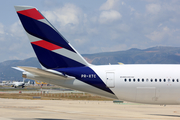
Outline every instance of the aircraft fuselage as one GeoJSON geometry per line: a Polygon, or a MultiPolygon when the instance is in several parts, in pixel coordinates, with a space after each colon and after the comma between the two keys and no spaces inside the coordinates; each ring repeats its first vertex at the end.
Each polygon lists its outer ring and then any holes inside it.
{"type": "MultiPolygon", "coordinates": [[[[75,73],[72,69],[71,71],[76,79],[69,80],[65,80],[49,79],[41,76],[27,75],[29,79],[39,80],[65,87],[73,89],[87,92],[115,99],[140,103],[153,104],[180,104],[180,75],[179,73],[180,69],[180,65],[151,65],[143,65],[136,64],[138,65],[112,65],[92,66],[89,67],[95,72],[88,73],[86,70],[78,72],[78,70],[74,68],[76,71],[75,73]],[[97,78],[100,78],[105,85],[105,87],[100,83],[97,82],[97,78]],[[98,85],[89,85],[93,83],[98,85]],[[110,89],[111,93],[106,89],[110,89]]],[[[67,74],[72,75],[66,71],[67,74]]],[[[65,70],[61,70],[61,72],[63,71],[65,70]]]]}

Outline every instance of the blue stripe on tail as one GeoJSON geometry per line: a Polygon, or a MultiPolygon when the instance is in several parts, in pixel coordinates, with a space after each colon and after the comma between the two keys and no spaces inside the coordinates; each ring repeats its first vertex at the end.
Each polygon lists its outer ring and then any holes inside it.
{"type": "Polygon", "coordinates": [[[22,23],[24,28],[29,34],[39,38],[41,39],[57,45],[67,49],[71,51],[76,53],[69,45],[66,41],[64,37],[61,36],[63,35],[61,35],[48,25],[44,23],[39,21],[26,16],[18,13],[18,15],[22,23]]]}
{"type": "Polygon", "coordinates": [[[101,79],[91,68],[87,67],[77,67],[73,68],[69,68],[63,69],[64,68],[54,69],[54,70],[58,71],[64,74],[66,74],[70,76],[74,76],[77,79],[90,85],[102,90],[112,94],[114,94],[105,84],[101,79]]]}
{"type": "Polygon", "coordinates": [[[45,67],[49,69],[58,68],[64,68],[73,67],[86,66],[82,64],[73,60],[58,54],[43,48],[36,45],[33,45],[32,43],[33,49],[34,49],[38,59],[41,64],[45,67]]]}

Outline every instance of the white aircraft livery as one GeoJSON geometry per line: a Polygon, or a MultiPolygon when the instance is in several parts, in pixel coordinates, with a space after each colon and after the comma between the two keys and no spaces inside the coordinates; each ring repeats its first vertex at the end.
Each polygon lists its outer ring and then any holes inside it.
{"type": "Polygon", "coordinates": [[[138,64],[106,65],[102,65],[98,66],[90,64],[74,49],[71,45],[57,30],[36,8],[27,6],[15,6],[16,11],[25,30],[42,68],[26,67],[20,67],[16,68],[23,71],[23,77],[26,78],[44,82],[65,87],[68,88],[86,92],[103,96],[115,99],[139,103],[151,104],[170,105],[180,104],[180,65],[175,65],[171,64],[165,65],[161,64],[161,65],[156,64],[154,65],[138,64]]]}
{"type": "Polygon", "coordinates": [[[23,82],[15,82],[11,83],[11,87],[17,88],[18,87],[24,88],[26,86],[30,85],[30,81],[27,82],[29,83],[25,83],[25,79],[23,79],[23,82]]]}

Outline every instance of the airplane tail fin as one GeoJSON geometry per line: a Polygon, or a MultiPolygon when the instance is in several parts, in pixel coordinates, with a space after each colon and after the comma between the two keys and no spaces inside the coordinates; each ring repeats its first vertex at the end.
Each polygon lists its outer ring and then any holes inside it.
{"type": "Polygon", "coordinates": [[[29,39],[38,59],[42,66],[48,69],[61,68],[76,67],[89,66],[89,65],[85,59],[78,53],[62,35],[58,32],[56,28],[52,26],[52,25],[39,11],[39,10],[33,7],[23,6],[15,6],[15,8],[22,24],[26,32],[29,39]]]}
{"type": "Polygon", "coordinates": [[[28,84],[30,84],[30,80],[29,79],[28,84]]]}

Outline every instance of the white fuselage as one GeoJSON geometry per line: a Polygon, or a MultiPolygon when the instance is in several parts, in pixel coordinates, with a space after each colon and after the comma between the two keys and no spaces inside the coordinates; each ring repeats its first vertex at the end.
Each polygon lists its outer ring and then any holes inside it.
{"type": "Polygon", "coordinates": [[[17,88],[15,87],[22,87],[23,88],[25,83],[23,82],[13,82],[12,86],[13,84],[13,87],[17,88]]]}
{"type": "Polygon", "coordinates": [[[170,104],[180,104],[180,75],[179,73],[180,69],[180,65],[160,65],[156,64],[152,65],[152,64],[148,65],[142,64],[143,65],[136,64],[134,65],[110,65],[94,66],[90,66],[90,67],[101,79],[106,85],[114,94],[114,95],[85,83],[79,80],[75,79],[66,80],[62,80],[55,78],[50,79],[42,76],[39,76],[31,74],[27,74],[27,78],[41,81],[73,89],[87,92],[104,96],[109,97],[114,99],[118,99],[126,101],[134,102],[138,103],[155,104],[165,105],[170,104]]]}
{"type": "Polygon", "coordinates": [[[143,65],[114,65],[94,67],[93,66],[93,70],[95,70],[106,84],[115,94],[118,98],[118,99],[128,101],[141,103],[156,104],[180,104],[180,75],[179,73],[180,69],[180,65],[145,65],[141,64],[143,65]],[[114,75],[114,80],[113,80],[108,83],[107,76],[106,74],[110,74],[109,73],[114,75]]]}

